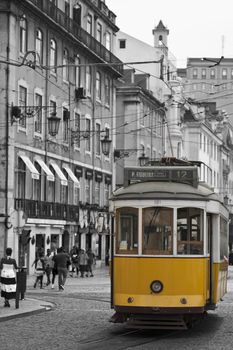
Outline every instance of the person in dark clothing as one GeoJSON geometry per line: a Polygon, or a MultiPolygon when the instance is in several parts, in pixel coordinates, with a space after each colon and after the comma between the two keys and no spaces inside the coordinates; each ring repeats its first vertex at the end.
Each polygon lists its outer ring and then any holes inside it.
{"type": "Polygon", "coordinates": [[[78,277],[79,271],[79,251],[77,247],[75,246],[74,245],[70,252],[71,264],[72,264],[71,277],[73,277],[73,273],[76,272],[76,276],[78,277]]]}
{"type": "Polygon", "coordinates": [[[57,253],[53,258],[55,264],[57,268],[58,276],[58,287],[60,291],[64,290],[64,287],[66,280],[68,272],[68,268],[70,260],[68,253],[64,252],[63,248],[61,247],[62,248],[58,248],[57,253]]]}
{"type": "Polygon", "coordinates": [[[95,255],[90,248],[89,250],[88,248],[87,253],[88,258],[87,261],[87,266],[86,277],[88,277],[88,273],[90,273],[90,277],[91,277],[95,276],[93,274],[92,268],[95,261],[95,255]]]}
{"type": "MultiPolygon", "coordinates": [[[[80,268],[81,278],[85,277],[84,276],[84,274],[87,270],[87,266],[88,256],[86,252],[85,253],[84,249],[81,249],[79,253],[79,258],[80,268]]],[[[88,277],[87,273],[86,276],[87,277],[88,277]]]]}

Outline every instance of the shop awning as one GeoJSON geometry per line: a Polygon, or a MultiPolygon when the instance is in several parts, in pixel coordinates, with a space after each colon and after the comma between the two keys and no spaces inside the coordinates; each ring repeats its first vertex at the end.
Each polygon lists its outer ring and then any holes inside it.
{"type": "Polygon", "coordinates": [[[46,174],[47,176],[48,181],[55,181],[54,175],[53,174],[49,168],[42,159],[35,159],[35,160],[40,166],[46,174]]]}
{"type": "Polygon", "coordinates": [[[19,155],[20,157],[23,161],[31,173],[31,177],[38,180],[40,178],[40,174],[39,173],[35,167],[34,165],[29,158],[30,157],[28,157],[24,155],[19,155]]]}
{"type": "Polygon", "coordinates": [[[66,177],[65,176],[62,171],[56,163],[51,163],[51,165],[54,169],[59,178],[60,178],[61,182],[62,185],[66,186],[68,185],[68,181],[66,177]]]}
{"type": "Polygon", "coordinates": [[[79,181],[71,169],[67,166],[63,166],[63,167],[66,171],[71,179],[74,183],[75,186],[80,188],[80,183],[79,181]]]}

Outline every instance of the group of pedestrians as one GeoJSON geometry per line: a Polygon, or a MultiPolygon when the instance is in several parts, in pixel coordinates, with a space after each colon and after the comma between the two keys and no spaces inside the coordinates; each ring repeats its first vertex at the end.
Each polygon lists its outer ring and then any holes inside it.
{"type": "Polygon", "coordinates": [[[80,272],[80,278],[84,278],[84,274],[87,277],[93,277],[93,266],[95,263],[95,255],[90,248],[86,251],[86,253],[84,249],[80,249],[75,246],[74,245],[70,252],[71,262],[72,264],[71,277],[73,277],[75,273],[78,278],[80,272]]]}
{"type": "MultiPolygon", "coordinates": [[[[91,249],[88,249],[86,253],[84,249],[78,249],[75,245],[69,254],[61,247],[57,249],[57,252],[52,252],[48,248],[45,257],[43,252],[39,252],[37,257],[31,266],[35,266],[35,271],[36,279],[34,285],[35,289],[39,283],[40,288],[43,288],[43,278],[45,274],[47,278],[46,287],[51,284],[51,288],[54,289],[55,278],[58,274],[58,287],[61,292],[64,288],[68,274],[69,269],[71,264],[71,276],[75,271],[78,278],[79,272],[81,277],[87,276],[93,277],[92,267],[95,262],[95,256],[91,249]],[[52,273],[52,279],[50,278],[52,273]]],[[[7,248],[5,252],[6,256],[0,260],[0,273],[1,295],[4,299],[4,307],[10,307],[9,299],[16,299],[16,272],[18,268],[16,260],[11,257],[12,253],[12,248],[7,248]]]]}
{"type": "Polygon", "coordinates": [[[50,251],[52,250],[48,249],[47,250],[47,254],[44,256],[42,252],[39,252],[37,257],[31,266],[35,266],[35,271],[36,279],[34,284],[34,288],[36,288],[38,283],[41,289],[43,288],[43,278],[46,273],[47,281],[46,286],[50,285],[52,283],[52,289],[54,289],[54,284],[56,275],[58,274],[56,265],[55,264],[55,254],[50,251]],[[51,273],[52,275],[52,281],[51,280],[51,273]]]}
{"type": "Polygon", "coordinates": [[[49,286],[51,283],[51,288],[54,289],[54,286],[56,275],[58,275],[58,287],[61,292],[64,288],[70,267],[71,265],[71,270],[70,274],[73,278],[74,272],[78,278],[80,272],[80,277],[88,276],[93,277],[93,272],[92,267],[95,261],[95,256],[91,249],[88,249],[86,253],[84,249],[78,249],[75,245],[71,250],[69,254],[61,247],[57,249],[57,252],[51,252],[51,250],[47,248],[47,253],[44,257],[42,252],[38,252],[38,256],[34,261],[32,266],[35,266],[35,271],[36,279],[34,284],[34,288],[36,288],[38,284],[42,290],[43,286],[43,278],[45,274],[47,278],[46,286],[49,286]],[[50,278],[52,273],[52,279],[50,278]]]}

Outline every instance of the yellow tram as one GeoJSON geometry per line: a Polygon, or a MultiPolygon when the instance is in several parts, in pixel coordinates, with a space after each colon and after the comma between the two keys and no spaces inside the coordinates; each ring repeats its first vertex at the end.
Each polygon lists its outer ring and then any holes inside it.
{"type": "Polygon", "coordinates": [[[162,165],[126,168],[124,176],[124,186],[113,193],[111,200],[111,204],[114,215],[114,231],[112,244],[111,285],[112,306],[115,312],[110,321],[115,323],[125,323],[131,327],[166,328],[186,328],[208,311],[215,309],[218,302],[226,292],[228,261],[228,210],[220,200],[218,195],[206,185],[198,181],[198,167],[186,162],[181,165],[162,165]]]}

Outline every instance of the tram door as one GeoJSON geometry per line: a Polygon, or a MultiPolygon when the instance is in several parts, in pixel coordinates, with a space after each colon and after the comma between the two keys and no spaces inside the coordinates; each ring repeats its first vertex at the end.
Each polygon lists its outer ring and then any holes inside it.
{"type": "Polygon", "coordinates": [[[207,214],[207,252],[209,255],[209,268],[208,279],[207,290],[209,290],[209,301],[211,305],[213,302],[213,222],[212,224],[213,217],[211,214],[207,214]]]}

